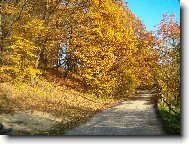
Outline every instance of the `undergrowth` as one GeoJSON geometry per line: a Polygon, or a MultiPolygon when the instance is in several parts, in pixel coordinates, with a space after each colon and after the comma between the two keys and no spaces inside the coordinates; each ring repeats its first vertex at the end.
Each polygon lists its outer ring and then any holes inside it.
{"type": "Polygon", "coordinates": [[[172,112],[169,113],[169,108],[161,101],[159,101],[157,105],[157,109],[161,119],[163,121],[165,132],[166,130],[166,134],[171,135],[180,135],[180,117],[179,117],[175,114],[172,112]]]}

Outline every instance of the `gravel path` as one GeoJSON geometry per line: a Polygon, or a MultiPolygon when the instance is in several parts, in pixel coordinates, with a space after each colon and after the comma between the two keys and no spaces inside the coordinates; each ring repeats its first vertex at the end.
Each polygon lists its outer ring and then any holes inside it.
{"type": "Polygon", "coordinates": [[[121,104],[108,109],[92,118],[87,123],[83,124],[76,128],[66,132],[65,135],[119,135],[129,135],[127,136],[136,135],[165,135],[165,133],[162,127],[162,125],[156,114],[155,110],[151,101],[152,94],[151,94],[147,91],[139,91],[139,94],[122,103],[121,104]]]}

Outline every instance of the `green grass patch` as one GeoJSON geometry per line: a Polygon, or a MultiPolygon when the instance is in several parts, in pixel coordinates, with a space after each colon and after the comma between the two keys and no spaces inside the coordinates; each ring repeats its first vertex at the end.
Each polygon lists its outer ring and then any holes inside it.
{"type": "Polygon", "coordinates": [[[162,119],[166,133],[169,135],[180,135],[180,117],[173,113],[174,112],[169,113],[169,108],[161,101],[159,101],[157,105],[157,109],[161,119],[162,119]]]}

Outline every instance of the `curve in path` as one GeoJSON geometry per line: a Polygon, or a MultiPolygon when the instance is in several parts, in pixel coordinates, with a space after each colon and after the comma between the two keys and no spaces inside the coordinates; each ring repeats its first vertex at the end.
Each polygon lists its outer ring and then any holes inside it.
{"type": "Polygon", "coordinates": [[[165,135],[162,125],[156,114],[153,104],[151,101],[152,94],[147,91],[140,91],[138,95],[135,97],[130,98],[128,101],[122,102],[122,103],[118,105],[108,109],[103,112],[98,114],[87,122],[88,123],[83,124],[76,128],[68,131],[64,134],[67,135],[120,135],[152,135],[165,135]]]}

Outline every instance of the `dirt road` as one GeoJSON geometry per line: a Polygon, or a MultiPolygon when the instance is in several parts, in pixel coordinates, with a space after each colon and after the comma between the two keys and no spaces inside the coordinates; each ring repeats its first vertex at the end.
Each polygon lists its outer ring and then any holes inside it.
{"type": "Polygon", "coordinates": [[[127,101],[123,102],[122,103],[118,105],[108,109],[103,112],[98,114],[87,122],[88,123],[83,124],[76,128],[66,132],[65,135],[129,135],[127,136],[134,135],[165,135],[162,125],[158,117],[151,101],[152,94],[147,91],[139,91],[139,92],[136,96],[131,98],[127,101]]]}

